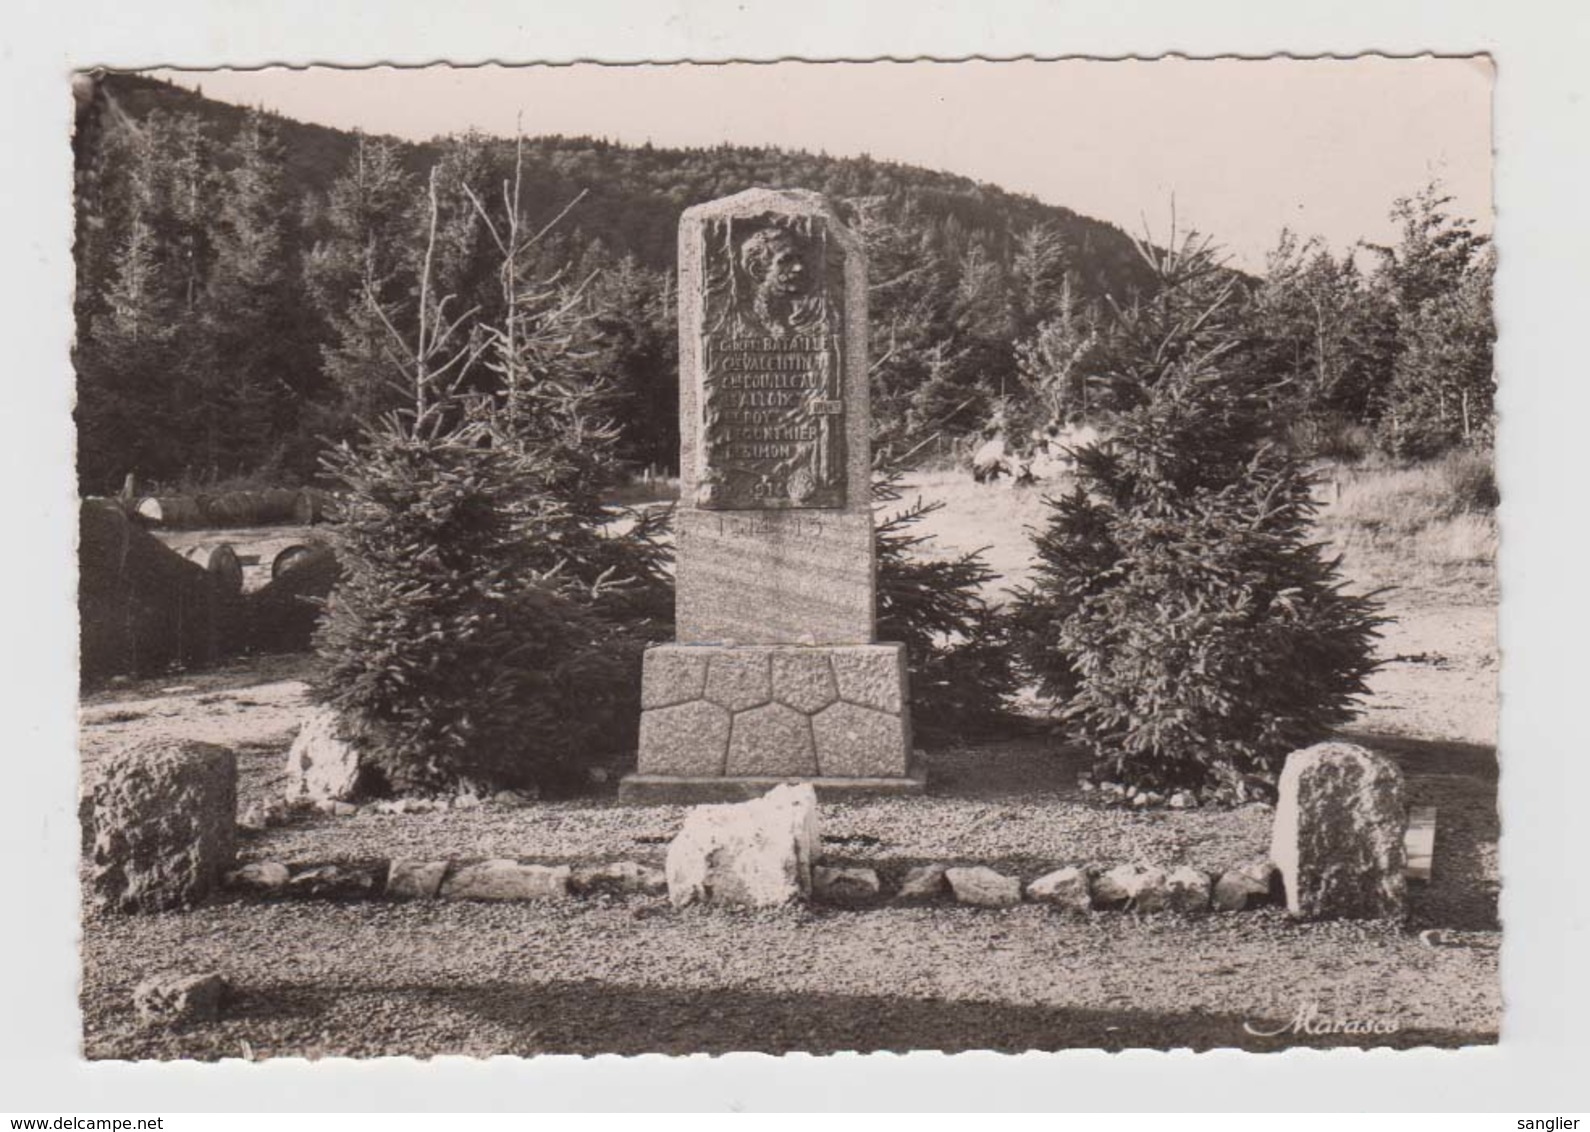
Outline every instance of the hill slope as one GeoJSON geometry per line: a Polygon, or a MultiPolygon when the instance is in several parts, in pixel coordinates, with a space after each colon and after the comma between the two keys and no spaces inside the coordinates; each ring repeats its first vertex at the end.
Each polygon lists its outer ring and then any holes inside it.
{"type": "MultiPolygon", "coordinates": [[[[416,143],[372,138],[206,99],[203,94],[137,74],[80,76],[76,136],[80,471],[87,492],[113,491],[127,472],[166,482],[260,475],[287,482],[313,476],[323,437],[346,436],[370,408],[384,362],[367,341],[350,363],[350,319],[364,299],[356,276],[374,239],[391,269],[383,298],[393,311],[413,308],[422,187],[432,168],[440,172],[447,273],[436,286],[489,325],[502,313],[495,252],[460,187],[486,192],[514,173],[515,141],[470,135],[416,143]],[[353,171],[378,150],[394,170],[377,236],[357,227],[373,205],[350,205],[353,171]]],[[[625,433],[625,458],[671,464],[677,449],[672,287],[678,218],[686,207],[758,185],[810,188],[827,194],[866,239],[873,276],[871,319],[876,343],[874,417],[884,434],[908,447],[927,432],[967,433],[987,420],[1001,398],[1019,388],[1018,344],[1063,309],[1129,296],[1149,279],[1130,237],[1109,224],[960,176],[865,157],[834,157],[769,147],[657,148],[584,137],[525,138],[522,175],[532,231],[579,199],[540,250],[547,267],[601,280],[590,292],[598,369],[620,392],[613,409],[625,433]]]]}
{"type": "MultiPolygon", "coordinates": [[[[1052,226],[1065,240],[1086,295],[1124,295],[1145,282],[1146,276],[1129,237],[1116,226],[952,173],[861,157],[845,158],[770,147],[718,146],[703,150],[628,146],[596,138],[557,136],[525,139],[526,181],[542,208],[552,210],[586,191],[578,216],[578,227],[619,254],[630,253],[653,269],[672,267],[678,217],[686,207],[761,184],[816,189],[840,200],[886,197],[928,224],[975,235],[1005,260],[1016,234],[1039,223],[1052,226]]],[[[234,136],[248,110],[166,82],[134,74],[106,73],[97,85],[95,119],[113,127],[141,121],[153,112],[197,115],[216,142],[234,136]]],[[[277,127],[286,152],[288,184],[295,196],[324,196],[357,148],[355,133],[267,114],[277,127]]],[[[411,171],[423,172],[441,156],[442,140],[417,144],[394,140],[411,171]]]]}

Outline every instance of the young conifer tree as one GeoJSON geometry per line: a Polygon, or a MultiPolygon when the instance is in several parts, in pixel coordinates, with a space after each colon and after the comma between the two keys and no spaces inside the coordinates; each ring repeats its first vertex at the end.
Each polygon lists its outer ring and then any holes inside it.
{"type": "Polygon", "coordinates": [[[1196,788],[1232,799],[1265,793],[1285,755],[1346,721],[1375,664],[1370,655],[1380,618],[1373,598],[1345,594],[1338,561],[1312,540],[1312,477],[1276,437],[1273,389],[1244,355],[1238,282],[1221,267],[1208,244],[1191,237],[1167,250],[1141,248],[1157,277],[1158,289],[1130,307],[1116,309],[1103,365],[1114,414],[1107,439],[1078,450],[1078,483],[1050,506],[1048,522],[1035,536],[1039,562],[1034,581],[1014,602],[1014,639],[1025,668],[1056,706],[1067,729],[1090,748],[1104,777],[1146,789],[1196,788]]]}
{"type": "MultiPolygon", "coordinates": [[[[401,335],[372,295],[372,306],[403,350],[396,368],[410,403],[367,424],[357,440],[340,444],[326,456],[326,469],[345,489],[337,541],[344,572],[318,643],[327,668],[317,690],[361,748],[382,786],[395,791],[475,789],[547,784],[586,758],[611,752],[612,699],[627,692],[635,649],[601,598],[619,579],[589,560],[575,562],[580,494],[567,492],[566,463],[526,427],[523,405],[513,406],[512,387],[482,389],[475,369],[519,366],[529,328],[517,319],[491,329],[477,323],[474,309],[453,316],[450,299],[431,293],[439,210],[434,174],[429,195],[429,239],[419,275],[414,337],[401,335]]],[[[567,305],[557,305],[535,317],[533,335],[551,349],[567,330],[567,305]]],[[[521,276],[505,271],[517,294],[521,276]]]]}

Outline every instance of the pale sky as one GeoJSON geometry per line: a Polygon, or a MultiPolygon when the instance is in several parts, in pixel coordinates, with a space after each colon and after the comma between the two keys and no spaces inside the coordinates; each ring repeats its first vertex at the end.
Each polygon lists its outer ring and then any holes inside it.
{"type": "Polygon", "coordinates": [[[1413,194],[1435,173],[1445,181],[1459,211],[1491,229],[1491,65],[1485,59],[1424,59],[984,62],[475,67],[156,72],[226,101],[262,106],[300,120],[420,140],[471,128],[512,137],[521,114],[526,135],[588,135],[667,147],[760,144],[898,161],[969,176],[1142,233],[1145,216],[1156,240],[1165,237],[1173,195],[1179,222],[1212,234],[1239,266],[1257,270],[1285,225],[1344,249],[1361,238],[1384,244],[1395,236],[1386,215],[1395,197],[1413,194]]]}

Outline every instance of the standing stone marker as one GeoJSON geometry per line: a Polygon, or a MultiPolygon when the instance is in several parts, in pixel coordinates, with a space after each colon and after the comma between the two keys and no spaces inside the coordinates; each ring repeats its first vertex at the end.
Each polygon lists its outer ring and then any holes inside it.
{"type": "Polygon", "coordinates": [[[874,641],[875,563],[870,481],[866,265],[861,247],[820,193],[759,188],[688,209],[679,232],[681,496],[677,517],[676,643],[650,648],[644,662],[638,772],[621,783],[621,798],[650,801],[754,797],[781,780],[812,780],[823,790],[919,792],[924,782],[909,764],[911,746],[904,647],[874,641]]]}
{"type": "Polygon", "coordinates": [[[1272,835],[1271,857],[1284,882],[1288,911],[1294,917],[1313,920],[1394,918],[1403,915],[1406,899],[1404,828],[1406,821],[1403,774],[1391,760],[1348,742],[1324,742],[1288,755],[1280,777],[1272,835]]]}
{"type": "Polygon", "coordinates": [[[237,760],[233,751],[204,742],[155,740],[121,749],[104,762],[94,791],[93,827],[95,831],[90,886],[99,906],[116,911],[160,911],[198,903],[220,884],[235,862],[237,760]]]}

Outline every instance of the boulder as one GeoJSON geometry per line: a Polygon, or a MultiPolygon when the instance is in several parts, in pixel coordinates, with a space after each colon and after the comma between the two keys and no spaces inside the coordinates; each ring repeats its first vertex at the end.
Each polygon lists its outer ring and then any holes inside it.
{"type": "Polygon", "coordinates": [[[949,868],[944,875],[957,901],[964,904],[992,908],[1012,906],[1021,902],[1021,885],[1017,878],[1006,876],[982,865],[977,867],[949,868]]]}
{"type": "Polygon", "coordinates": [[[322,707],[315,710],[302,725],[291,746],[287,759],[286,772],[287,776],[286,795],[289,801],[332,801],[350,799],[358,790],[361,767],[358,751],[354,745],[343,738],[337,713],[331,707],[322,707]]]}
{"type": "Polygon", "coordinates": [[[1213,910],[1221,912],[1240,912],[1268,904],[1271,900],[1277,876],[1274,866],[1267,862],[1259,862],[1224,872],[1214,886],[1212,897],[1213,910]]]}
{"type": "Polygon", "coordinates": [[[904,876],[899,890],[894,899],[901,903],[925,902],[935,900],[943,896],[947,889],[947,866],[939,864],[911,867],[904,876]]]}
{"type": "Polygon", "coordinates": [[[290,870],[280,862],[266,861],[248,863],[228,873],[225,879],[227,887],[256,894],[271,894],[280,892],[286,887],[290,879],[290,870]]]}
{"type": "Polygon", "coordinates": [[[1161,911],[1167,906],[1168,896],[1165,872],[1157,867],[1131,864],[1118,866],[1098,876],[1093,883],[1092,893],[1094,906],[1103,909],[1127,910],[1146,913],[1161,911]]]}
{"type": "Polygon", "coordinates": [[[1083,913],[1091,911],[1090,878],[1084,869],[1073,867],[1057,869],[1036,879],[1026,887],[1026,895],[1031,900],[1052,905],[1062,909],[1083,913]]]}
{"type": "Polygon", "coordinates": [[[573,869],[570,882],[574,892],[584,895],[603,893],[626,895],[638,894],[657,895],[667,891],[666,879],[662,870],[630,861],[620,861],[590,866],[580,866],[573,869]]]}
{"type": "Polygon", "coordinates": [[[1171,870],[1166,879],[1166,903],[1171,910],[1185,913],[1204,912],[1209,910],[1211,898],[1211,879],[1206,873],[1188,866],[1181,866],[1171,870]]]}
{"type": "Polygon", "coordinates": [[[133,993],[133,1004],[140,1022],[144,1025],[182,1026],[219,1019],[222,1002],[228,990],[226,982],[220,974],[213,972],[193,975],[167,974],[145,979],[136,986],[133,993]]]}
{"type": "Polygon", "coordinates": [[[1406,899],[1404,831],[1407,817],[1401,771],[1390,760],[1349,743],[1329,742],[1291,753],[1282,769],[1272,830],[1271,859],[1280,871],[1289,914],[1302,920],[1400,918],[1406,899]]]}
{"type": "Polygon", "coordinates": [[[676,908],[700,901],[762,908],[783,905],[810,895],[813,859],[818,842],[816,794],[810,783],[778,785],[762,797],[742,803],[696,807],[687,814],[683,827],[668,847],[665,868],[669,897],[676,908]]]}
{"type": "Polygon", "coordinates": [[[569,896],[570,866],[550,866],[535,864],[522,864],[512,859],[492,859],[459,868],[442,882],[439,894],[442,899],[457,900],[509,901],[559,899],[569,896]]]}
{"type": "Polygon", "coordinates": [[[878,898],[881,887],[877,873],[869,868],[816,866],[813,871],[813,895],[816,899],[835,904],[849,904],[868,903],[878,898]]]}
{"type": "Polygon", "coordinates": [[[447,861],[424,862],[404,859],[393,859],[389,864],[385,887],[385,896],[395,899],[434,899],[438,894],[449,865],[447,861]]]}
{"type": "Polygon", "coordinates": [[[233,751],[209,744],[186,741],[154,741],[127,747],[104,762],[93,795],[93,845],[91,887],[99,906],[124,911],[150,911],[196,904],[219,885],[234,863],[236,828],[236,760],[233,751]]]}

